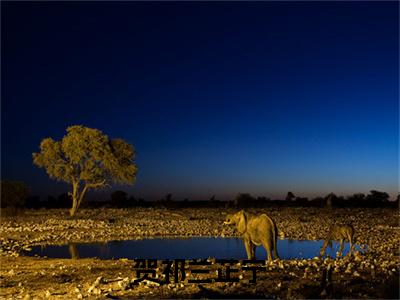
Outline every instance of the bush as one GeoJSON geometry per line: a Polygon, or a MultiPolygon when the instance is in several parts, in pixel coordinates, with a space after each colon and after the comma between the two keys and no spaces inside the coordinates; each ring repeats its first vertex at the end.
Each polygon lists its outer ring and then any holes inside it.
{"type": "Polygon", "coordinates": [[[28,197],[29,191],[28,187],[22,182],[16,181],[1,181],[1,208],[8,208],[5,210],[1,210],[5,213],[15,213],[17,209],[21,208],[24,206],[26,198],[28,197]]]}

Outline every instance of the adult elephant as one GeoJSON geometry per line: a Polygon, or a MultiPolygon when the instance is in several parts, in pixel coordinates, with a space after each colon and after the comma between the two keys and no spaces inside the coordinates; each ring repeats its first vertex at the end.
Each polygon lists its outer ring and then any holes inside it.
{"type": "Polygon", "coordinates": [[[255,259],[255,251],[256,247],[262,245],[266,250],[269,262],[272,262],[272,251],[276,259],[279,259],[277,248],[277,235],[278,237],[277,227],[275,223],[268,215],[264,214],[258,215],[260,216],[250,215],[242,210],[232,215],[227,215],[224,225],[236,225],[237,230],[242,236],[245,246],[248,259],[255,259]]]}

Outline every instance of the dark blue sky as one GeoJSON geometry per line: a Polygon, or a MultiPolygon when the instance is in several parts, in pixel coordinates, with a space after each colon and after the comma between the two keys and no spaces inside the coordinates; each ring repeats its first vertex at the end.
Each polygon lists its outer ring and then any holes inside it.
{"type": "Polygon", "coordinates": [[[2,2],[2,178],[26,181],[37,194],[61,193],[70,187],[49,180],[44,170],[33,167],[31,155],[44,137],[62,138],[68,125],[80,124],[100,129],[111,137],[121,137],[136,146],[139,171],[135,187],[124,189],[134,195],[156,199],[170,192],[177,198],[207,199],[214,194],[220,199],[226,199],[240,192],[283,198],[289,189],[297,195],[312,197],[329,193],[347,194],[375,189],[389,192],[393,196],[398,192],[399,76],[398,2],[310,2],[306,3],[276,2],[209,3],[205,2],[167,3],[122,2],[116,3],[97,2],[67,3],[43,2],[2,2]]]}

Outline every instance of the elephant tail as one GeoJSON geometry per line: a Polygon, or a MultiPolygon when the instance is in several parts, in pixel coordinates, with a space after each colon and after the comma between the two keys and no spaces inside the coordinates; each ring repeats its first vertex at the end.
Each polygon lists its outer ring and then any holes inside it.
{"type": "Polygon", "coordinates": [[[278,230],[276,225],[273,221],[274,233],[274,246],[273,246],[275,251],[277,250],[277,246],[278,230]]]}

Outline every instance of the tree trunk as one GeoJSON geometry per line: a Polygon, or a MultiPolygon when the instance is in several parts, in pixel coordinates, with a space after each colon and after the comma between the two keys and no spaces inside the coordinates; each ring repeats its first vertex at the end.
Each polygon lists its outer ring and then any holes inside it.
{"type": "Polygon", "coordinates": [[[73,217],[78,209],[83,199],[86,192],[90,189],[106,186],[105,182],[107,181],[106,180],[96,183],[90,183],[92,184],[87,183],[86,182],[80,192],[79,181],[73,180],[72,181],[73,189],[72,196],[73,204],[71,209],[70,210],[70,216],[73,217]]]}
{"type": "Polygon", "coordinates": [[[78,190],[79,187],[77,182],[73,182],[73,186],[72,199],[73,203],[72,204],[72,208],[70,210],[70,215],[72,218],[75,214],[77,210],[79,205],[78,190]]]}
{"type": "Polygon", "coordinates": [[[78,209],[82,201],[85,194],[88,189],[88,185],[85,185],[81,191],[79,193],[79,186],[77,183],[73,183],[73,191],[72,196],[73,204],[71,209],[70,210],[70,216],[73,217],[78,209]]]}
{"type": "Polygon", "coordinates": [[[73,204],[71,209],[70,210],[70,215],[72,218],[75,214],[78,208],[78,200],[76,196],[75,198],[73,194],[73,204]]]}
{"type": "Polygon", "coordinates": [[[80,194],[78,198],[77,206],[77,210],[78,209],[81,203],[86,192],[88,188],[88,187],[89,186],[85,185],[80,194]]]}

